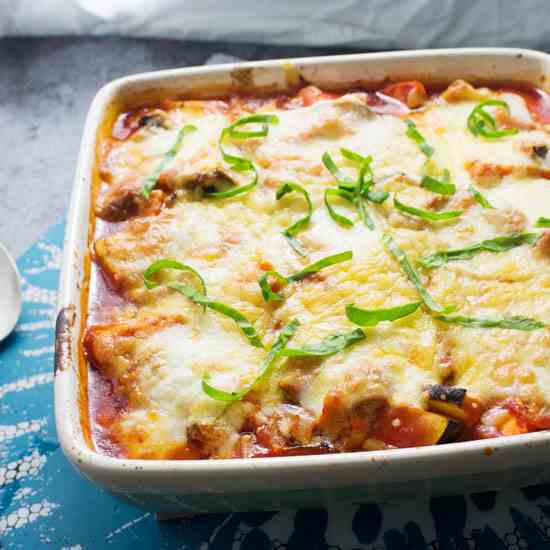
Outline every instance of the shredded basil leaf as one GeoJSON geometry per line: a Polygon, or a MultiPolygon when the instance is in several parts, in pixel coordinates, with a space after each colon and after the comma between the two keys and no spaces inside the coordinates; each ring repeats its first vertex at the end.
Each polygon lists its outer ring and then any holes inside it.
{"type": "Polygon", "coordinates": [[[328,152],[325,152],[322,157],[322,161],[324,165],[335,178],[337,181],[340,188],[350,191],[352,191],[355,189],[356,183],[354,180],[342,172],[338,167],[328,152]]]}
{"type": "Polygon", "coordinates": [[[215,199],[227,199],[250,191],[258,184],[258,173],[256,168],[252,162],[248,159],[231,154],[224,149],[223,144],[226,137],[239,140],[253,138],[265,137],[268,133],[268,124],[277,124],[279,121],[278,116],[266,114],[258,114],[240,118],[236,122],[222,130],[219,140],[219,148],[223,159],[235,172],[254,172],[254,177],[250,183],[224,191],[216,192],[205,191],[205,196],[215,199]],[[236,130],[240,127],[249,124],[261,124],[260,130],[236,130]]]}
{"type": "Polygon", "coordinates": [[[267,378],[273,369],[277,360],[280,358],[285,347],[296,331],[299,325],[298,320],[293,320],[287,326],[282,329],[263,362],[262,366],[258,375],[250,385],[237,392],[230,392],[215,388],[207,382],[211,376],[207,374],[202,381],[202,388],[205,393],[214,399],[226,402],[232,402],[239,401],[260,384],[263,379],[267,378]]]}
{"type": "Polygon", "coordinates": [[[535,225],[535,227],[544,228],[550,228],[550,218],[544,217],[539,217],[536,222],[535,225]]]}
{"type": "Polygon", "coordinates": [[[365,191],[364,196],[370,201],[379,204],[383,203],[389,196],[389,192],[382,190],[375,190],[369,189],[365,191]]]}
{"type": "Polygon", "coordinates": [[[263,137],[267,136],[269,131],[268,124],[272,124],[274,125],[279,123],[279,119],[276,115],[266,114],[256,114],[242,117],[227,128],[228,135],[233,139],[246,139],[263,137]],[[259,124],[261,125],[259,130],[237,130],[237,128],[250,124],[259,124]]]}
{"type": "Polygon", "coordinates": [[[308,266],[299,272],[289,276],[288,281],[296,282],[304,279],[319,271],[324,268],[346,261],[351,260],[353,255],[351,250],[344,252],[329,256],[321,259],[308,266]]]}
{"type": "Polygon", "coordinates": [[[463,210],[440,212],[425,210],[407,205],[399,201],[395,195],[394,197],[394,206],[399,210],[413,216],[419,217],[426,220],[433,221],[443,221],[459,217],[463,214],[463,210]]]}
{"type": "Polygon", "coordinates": [[[407,304],[390,308],[370,310],[359,308],[352,304],[348,304],[346,307],[346,317],[353,323],[360,326],[374,326],[383,321],[393,321],[409,315],[415,312],[420,306],[422,302],[419,301],[407,304]]]}
{"type": "Polygon", "coordinates": [[[405,119],[404,121],[408,128],[407,127],[406,135],[417,144],[419,148],[422,152],[428,159],[432,157],[434,150],[426,141],[422,134],[418,130],[415,123],[409,119],[405,119]]]}
{"type": "Polygon", "coordinates": [[[317,344],[306,346],[299,348],[285,348],[282,353],[283,356],[295,358],[312,357],[323,357],[333,355],[340,352],[358,342],[365,339],[365,333],[360,329],[356,329],[346,333],[340,333],[329,336],[317,344]]]}
{"type": "Polygon", "coordinates": [[[225,304],[213,300],[195,290],[188,285],[177,283],[169,283],[166,286],[180,293],[196,303],[206,307],[230,318],[235,322],[243,333],[247,338],[250,344],[256,347],[263,347],[261,340],[255,328],[246,317],[237,310],[225,304]]]}
{"type": "Polygon", "coordinates": [[[545,328],[545,323],[535,319],[519,316],[505,317],[483,318],[468,317],[456,315],[452,316],[442,315],[435,318],[446,323],[453,324],[457,324],[465,327],[476,328],[496,328],[516,330],[527,331],[531,331],[545,328]]]}
{"type": "Polygon", "coordinates": [[[188,265],[171,259],[160,259],[151,264],[146,270],[143,275],[144,283],[148,289],[152,289],[161,285],[152,278],[156,273],[164,269],[174,269],[189,272],[195,276],[199,280],[201,291],[205,296],[207,294],[205,282],[201,275],[195,269],[188,265]]]}
{"type": "Polygon", "coordinates": [[[373,160],[372,156],[364,156],[349,149],[341,148],[340,151],[342,157],[353,163],[359,164],[359,173],[355,186],[360,188],[360,192],[365,193],[368,189],[374,185],[374,175],[372,171],[371,164],[373,160]]]}
{"type": "Polygon", "coordinates": [[[280,301],[284,299],[282,295],[274,291],[269,282],[269,277],[273,277],[284,286],[292,282],[296,282],[304,279],[326,267],[345,261],[352,259],[352,252],[349,251],[326,257],[308,266],[299,272],[286,277],[276,271],[271,270],[266,272],[257,280],[260,287],[263,297],[266,302],[273,301],[280,301]]]}
{"type": "Polygon", "coordinates": [[[256,347],[264,347],[254,327],[246,317],[237,310],[223,303],[209,300],[205,305],[210,309],[233,319],[248,339],[251,344],[256,347]]]}
{"type": "Polygon", "coordinates": [[[269,277],[272,277],[281,283],[283,287],[290,283],[288,279],[276,271],[271,270],[266,272],[258,279],[258,283],[261,289],[262,295],[265,302],[274,301],[281,301],[284,299],[282,295],[274,291],[273,291],[272,287],[269,282],[269,277]]]}
{"type": "Polygon", "coordinates": [[[249,167],[243,170],[239,170],[234,166],[231,167],[237,171],[250,171],[255,172],[252,181],[248,184],[232,188],[225,191],[205,191],[204,193],[208,198],[217,199],[223,199],[232,198],[250,191],[255,188],[258,182],[258,174],[255,166],[251,162],[249,167]]]}
{"type": "Polygon", "coordinates": [[[343,189],[337,188],[332,189],[326,189],[324,195],[324,203],[332,219],[338,223],[345,226],[352,226],[355,224],[352,220],[345,216],[337,213],[332,205],[330,204],[329,199],[330,196],[337,196],[346,200],[350,202],[354,203],[354,197],[352,193],[343,189]]]}
{"type": "Polygon", "coordinates": [[[340,151],[342,156],[348,160],[361,164],[366,162],[369,165],[372,161],[372,157],[370,156],[365,157],[349,149],[345,148],[341,148],[340,151]]]}
{"type": "Polygon", "coordinates": [[[388,198],[389,193],[385,191],[374,191],[371,189],[374,184],[374,177],[370,165],[373,159],[370,155],[365,157],[355,152],[345,148],[340,149],[342,157],[352,162],[359,164],[359,171],[357,179],[355,181],[347,175],[343,174],[333,160],[329,153],[323,154],[323,163],[336,179],[340,189],[350,192],[358,193],[363,197],[373,202],[381,203],[388,198]]]}
{"type": "Polygon", "coordinates": [[[397,261],[409,280],[415,287],[425,305],[429,310],[440,313],[449,313],[455,310],[455,306],[451,306],[443,307],[436,303],[422,283],[419,275],[410,262],[406,254],[395,241],[392,236],[386,233],[382,237],[383,242],[396,261],[397,261]]]}
{"type": "Polygon", "coordinates": [[[235,309],[222,303],[210,299],[206,294],[206,287],[203,279],[199,273],[188,265],[169,259],[163,259],[155,262],[148,267],[144,274],[144,284],[149,290],[160,285],[152,279],[155,274],[163,269],[175,269],[189,272],[196,276],[199,280],[201,285],[201,293],[188,284],[176,282],[170,282],[165,284],[166,287],[176,291],[196,303],[226,316],[234,320],[251,344],[256,347],[264,347],[254,327],[245,316],[235,309]]]}
{"type": "Polygon", "coordinates": [[[509,113],[510,109],[507,103],[501,100],[487,100],[479,104],[473,109],[468,118],[467,123],[468,128],[473,135],[483,137],[487,139],[495,139],[516,134],[520,131],[517,128],[505,129],[499,129],[495,118],[484,108],[491,106],[503,108],[509,113]]]}
{"type": "Polygon", "coordinates": [[[291,247],[297,254],[303,257],[307,256],[307,251],[299,240],[294,237],[293,237],[286,235],[283,231],[283,236],[284,236],[291,247]]]}
{"type": "Polygon", "coordinates": [[[493,208],[493,207],[489,202],[474,186],[470,184],[468,188],[468,190],[471,194],[476,202],[481,206],[484,208],[493,208]]]}
{"type": "Polygon", "coordinates": [[[298,232],[309,225],[313,211],[312,203],[308,192],[301,186],[292,182],[284,182],[278,189],[276,192],[276,200],[279,200],[287,194],[294,191],[302,194],[307,202],[307,215],[297,221],[282,232],[292,248],[301,256],[305,256],[306,252],[303,247],[303,246],[295,237],[298,232]]]}
{"type": "Polygon", "coordinates": [[[190,133],[198,130],[194,125],[186,125],[179,130],[175,141],[169,151],[165,153],[163,158],[153,172],[145,179],[141,190],[141,194],[144,198],[148,199],[152,190],[154,189],[162,172],[170,161],[176,156],[182,144],[184,137],[190,133]]]}
{"type": "Polygon", "coordinates": [[[365,157],[348,149],[342,148],[341,153],[344,157],[351,161],[360,163],[359,173],[357,182],[354,193],[353,202],[359,214],[360,218],[369,230],[374,230],[375,226],[374,222],[368,210],[366,200],[379,204],[385,201],[388,197],[390,193],[383,191],[373,190],[374,182],[374,176],[370,165],[372,161],[372,156],[365,157]]]}
{"type": "Polygon", "coordinates": [[[209,384],[208,380],[211,378],[210,374],[206,374],[202,380],[202,388],[203,392],[213,399],[218,401],[229,402],[240,401],[245,394],[241,395],[242,391],[240,392],[229,392],[224,390],[218,389],[209,384]]]}
{"type": "Polygon", "coordinates": [[[450,182],[450,173],[448,169],[443,170],[443,175],[442,179],[438,179],[429,175],[424,175],[421,181],[421,187],[425,188],[431,191],[439,194],[448,195],[453,195],[456,191],[456,186],[450,182]]]}
{"type": "Polygon", "coordinates": [[[433,254],[423,257],[418,260],[419,264],[428,269],[439,267],[450,261],[454,261],[470,259],[475,255],[484,251],[496,253],[504,252],[516,247],[526,244],[534,245],[541,236],[534,233],[514,233],[516,234],[506,235],[472,244],[466,247],[439,251],[433,254]]]}
{"type": "Polygon", "coordinates": [[[357,193],[354,199],[354,202],[357,208],[360,218],[369,230],[374,230],[375,226],[374,222],[368,211],[367,206],[365,203],[366,201],[357,193]]]}
{"type": "Polygon", "coordinates": [[[343,174],[336,165],[328,153],[323,154],[323,161],[325,165],[337,180],[339,186],[338,189],[330,189],[325,192],[324,202],[332,218],[338,223],[345,226],[351,226],[355,224],[347,217],[337,213],[329,202],[329,196],[338,196],[353,203],[359,214],[360,218],[363,222],[370,230],[374,230],[374,222],[367,209],[366,200],[379,204],[385,201],[389,196],[389,192],[383,191],[373,190],[374,182],[374,177],[370,165],[372,161],[372,156],[365,157],[355,152],[345,148],[341,148],[340,151],[342,157],[352,162],[359,164],[359,173],[356,181],[343,174]]]}
{"type": "Polygon", "coordinates": [[[373,190],[374,182],[374,176],[371,168],[372,158],[370,155],[366,157],[348,149],[342,148],[340,150],[343,157],[350,161],[355,162],[360,164],[358,178],[355,187],[356,195],[367,199],[372,202],[379,204],[384,202],[389,197],[389,193],[386,191],[373,190]]]}
{"type": "Polygon", "coordinates": [[[231,168],[238,172],[243,172],[252,170],[253,163],[249,159],[242,157],[237,156],[229,153],[224,149],[223,145],[225,138],[231,135],[230,126],[223,129],[220,135],[219,142],[219,148],[222,155],[223,160],[229,164],[231,168]]]}

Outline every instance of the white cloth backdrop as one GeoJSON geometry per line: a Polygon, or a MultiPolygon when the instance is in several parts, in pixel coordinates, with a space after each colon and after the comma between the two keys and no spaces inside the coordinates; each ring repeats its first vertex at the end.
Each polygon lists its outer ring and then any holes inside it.
{"type": "Polygon", "coordinates": [[[80,34],[97,35],[108,34],[177,39],[238,41],[315,46],[351,46],[370,50],[462,46],[515,46],[537,48],[550,42],[550,0],[335,0],[49,0],[0,0],[0,36],[80,34]]]}

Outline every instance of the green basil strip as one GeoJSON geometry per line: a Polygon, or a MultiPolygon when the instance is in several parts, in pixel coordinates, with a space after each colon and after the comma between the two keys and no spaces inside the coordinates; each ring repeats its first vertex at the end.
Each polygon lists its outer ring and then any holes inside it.
{"type": "Polygon", "coordinates": [[[359,214],[360,219],[369,230],[374,230],[375,226],[374,222],[368,210],[366,199],[379,204],[388,199],[389,193],[385,191],[376,191],[371,188],[374,186],[374,176],[370,164],[373,161],[371,156],[365,157],[343,147],[341,150],[342,155],[349,160],[361,163],[357,183],[354,191],[353,202],[359,214]]]}
{"type": "Polygon", "coordinates": [[[144,198],[148,199],[152,190],[154,189],[162,172],[170,161],[175,157],[180,149],[185,136],[197,130],[196,126],[190,125],[186,125],[179,130],[175,141],[169,151],[165,153],[163,158],[153,172],[145,179],[141,190],[141,194],[144,198]]]}
{"type": "Polygon", "coordinates": [[[276,292],[274,292],[269,282],[269,277],[272,277],[279,281],[284,287],[289,283],[288,279],[276,271],[271,270],[266,272],[258,279],[258,283],[261,289],[262,295],[265,302],[274,301],[281,301],[284,299],[282,295],[276,292]]]}
{"type": "Polygon", "coordinates": [[[222,155],[223,160],[229,164],[233,170],[239,172],[243,172],[252,170],[253,163],[248,159],[231,154],[225,151],[223,144],[226,137],[230,135],[230,127],[225,127],[222,131],[220,135],[219,142],[219,148],[222,155]]]}
{"type": "Polygon", "coordinates": [[[255,114],[248,116],[242,117],[227,128],[228,135],[233,139],[244,139],[264,137],[268,135],[268,124],[278,124],[279,120],[276,115],[266,114],[255,114]],[[237,128],[250,124],[260,124],[261,126],[259,130],[249,130],[247,131],[237,130],[237,128]]]}
{"type": "Polygon", "coordinates": [[[291,247],[298,255],[303,257],[307,256],[307,251],[299,240],[294,237],[292,237],[283,232],[283,236],[284,236],[291,247]]]}
{"type": "Polygon", "coordinates": [[[484,208],[493,208],[493,207],[489,202],[474,186],[470,184],[468,188],[468,190],[478,204],[484,208]]]}
{"type": "Polygon", "coordinates": [[[337,181],[339,186],[344,189],[349,191],[353,191],[356,186],[356,182],[351,178],[342,172],[338,167],[328,152],[325,152],[322,157],[322,161],[324,165],[330,173],[334,176],[337,181]]]}
{"type": "Polygon", "coordinates": [[[526,244],[534,245],[541,236],[535,233],[516,233],[514,234],[502,236],[472,244],[466,247],[439,251],[433,254],[423,257],[418,260],[419,264],[428,269],[439,267],[450,261],[454,261],[470,259],[475,255],[484,251],[496,253],[504,252],[516,247],[526,244]]]}
{"type": "Polygon", "coordinates": [[[426,220],[433,221],[443,221],[459,217],[463,214],[463,210],[440,212],[425,210],[407,205],[399,201],[395,195],[394,197],[394,206],[399,210],[413,216],[419,217],[426,220]]]}
{"type": "Polygon", "coordinates": [[[389,196],[389,192],[381,190],[376,190],[368,189],[364,192],[364,196],[370,201],[379,204],[383,203],[389,196]]]}
{"type": "Polygon", "coordinates": [[[244,397],[245,393],[240,392],[230,392],[223,390],[218,389],[209,384],[208,380],[211,378],[210,374],[206,374],[202,380],[202,388],[203,392],[213,399],[218,400],[216,401],[231,402],[238,401],[244,397]]]}
{"type": "Polygon", "coordinates": [[[406,135],[417,144],[419,148],[422,152],[428,159],[432,157],[434,150],[427,142],[420,132],[418,130],[415,123],[409,119],[405,119],[404,121],[407,127],[406,135]]]}
{"type": "Polygon", "coordinates": [[[456,193],[456,186],[450,182],[450,173],[448,169],[445,169],[443,173],[443,178],[440,180],[428,175],[423,176],[421,183],[421,187],[425,188],[433,192],[444,195],[452,195],[456,193]]]}
{"type": "Polygon", "coordinates": [[[333,265],[352,259],[352,252],[349,251],[326,257],[308,266],[299,272],[287,277],[283,276],[279,272],[271,270],[266,272],[258,279],[258,283],[261,289],[263,298],[266,302],[273,301],[280,301],[284,299],[281,294],[274,292],[269,282],[269,277],[273,277],[285,286],[291,282],[297,282],[304,279],[326,267],[333,265]]]}
{"type": "Polygon", "coordinates": [[[253,138],[265,137],[268,133],[268,124],[276,124],[280,121],[275,115],[263,114],[241,117],[236,122],[222,130],[219,140],[219,148],[223,159],[235,172],[245,172],[250,171],[254,172],[254,176],[251,182],[245,185],[224,191],[218,192],[211,192],[205,191],[205,197],[216,199],[227,199],[250,191],[258,184],[258,173],[256,168],[252,162],[248,159],[231,154],[225,151],[223,144],[226,137],[239,140],[253,138]],[[260,130],[236,130],[240,127],[249,124],[261,124],[260,130]]]}
{"type": "Polygon", "coordinates": [[[436,303],[422,283],[419,275],[410,262],[406,254],[396,242],[390,234],[383,234],[382,239],[386,247],[394,258],[399,264],[402,269],[409,280],[415,287],[419,295],[427,308],[432,311],[439,313],[449,313],[455,310],[455,306],[443,307],[436,303]]]}
{"type": "Polygon", "coordinates": [[[367,209],[366,202],[359,194],[356,194],[354,201],[361,219],[365,225],[369,230],[374,230],[375,226],[374,222],[367,209]]]}
{"type": "Polygon", "coordinates": [[[282,353],[283,356],[295,358],[314,357],[323,357],[333,355],[340,352],[358,342],[365,339],[365,333],[360,329],[356,329],[346,333],[340,333],[328,336],[319,343],[299,348],[285,348],[282,353]]]}
{"type": "Polygon", "coordinates": [[[303,247],[303,246],[295,237],[298,232],[309,225],[313,211],[312,203],[308,192],[301,186],[292,182],[284,182],[278,189],[276,192],[276,200],[279,200],[289,193],[294,192],[301,193],[305,198],[307,205],[307,215],[297,221],[282,232],[292,248],[301,256],[305,256],[306,252],[303,247]]]}
{"type": "Polygon", "coordinates": [[[474,328],[496,328],[526,331],[531,331],[541,329],[546,327],[545,323],[535,319],[518,316],[506,317],[484,318],[467,317],[458,315],[454,316],[441,315],[434,318],[446,323],[453,324],[457,324],[465,327],[474,328]]]}
{"type": "MultiPolygon", "coordinates": [[[[250,162],[250,167],[246,169],[254,172],[254,176],[251,182],[245,185],[232,188],[225,191],[214,191],[212,192],[208,191],[203,192],[208,198],[219,199],[225,199],[234,197],[250,191],[257,185],[258,181],[258,174],[256,169],[254,165],[250,162]]],[[[240,170],[236,170],[235,166],[232,167],[237,171],[242,171],[240,170]]]]}
{"type": "Polygon", "coordinates": [[[232,319],[236,323],[252,345],[256,347],[263,347],[261,340],[254,327],[246,317],[237,310],[223,303],[209,300],[205,304],[208,308],[232,319]]]}
{"type": "Polygon", "coordinates": [[[394,321],[414,313],[420,306],[422,302],[419,301],[407,304],[390,308],[382,309],[368,310],[356,307],[353,303],[346,306],[346,315],[349,320],[356,325],[369,327],[374,326],[383,321],[394,321]]]}
{"type": "Polygon", "coordinates": [[[180,293],[196,303],[215,311],[232,319],[238,326],[243,333],[247,338],[250,344],[256,347],[263,347],[261,340],[255,328],[246,317],[237,310],[223,303],[215,301],[200,293],[188,285],[177,283],[169,283],[166,286],[180,293]]]}
{"type": "Polygon", "coordinates": [[[535,225],[535,227],[544,228],[550,228],[550,218],[544,217],[539,217],[536,222],[535,225]]]}
{"type": "Polygon", "coordinates": [[[289,276],[288,281],[296,282],[304,279],[319,271],[324,268],[346,261],[351,260],[353,256],[352,251],[344,252],[329,256],[319,260],[316,262],[308,266],[299,272],[289,276]]]}
{"type": "Polygon", "coordinates": [[[230,392],[215,388],[208,383],[210,376],[207,374],[202,381],[202,388],[204,392],[212,398],[220,401],[229,402],[239,401],[260,384],[263,379],[267,378],[275,366],[276,362],[280,358],[285,347],[296,331],[299,325],[298,320],[293,320],[285,327],[280,332],[277,339],[271,348],[264,360],[262,366],[258,375],[250,385],[237,392],[230,392]]]}
{"type": "Polygon", "coordinates": [[[359,214],[360,218],[369,229],[373,230],[375,226],[371,216],[368,212],[365,200],[377,203],[382,203],[388,198],[389,193],[385,191],[376,191],[372,189],[374,182],[372,170],[370,166],[372,160],[372,156],[365,157],[351,150],[341,147],[340,152],[343,158],[355,163],[359,163],[359,172],[356,182],[341,172],[328,153],[323,154],[323,163],[334,176],[338,183],[338,189],[330,189],[325,192],[324,201],[328,211],[332,218],[338,223],[345,226],[352,226],[355,224],[348,217],[338,214],[330,203],[329,196],[338,196],[347,200],[353,203],[359,214]]]}
{"type": "Polygon", "coordinates": [[[159,286],[161,284],[154,281],[153,276],[158,272],[164,269],[174,269],[189,272],[195,276],[199,280],[201,291],[206,297],[207,292],[205,282],[201,275],[195,269],[188,265],[171,259],[160,259],[151,264],[144,272],[143,277],[146,288],[151,289],[159,286]]]}
{"type": "Polygon", "coordinates": [[[338,223],[344,226],[352,226],[355,224],[352,220],[345,216],[337,213],[333,206],[329,203],[329,197],[333,196],[337,196],[346,200],[350,202],[354,203],[354,197],[352,193],[343,189],[337,188],[333,188],[329,189],[326,189],[324,195],[324,203],[332,219],[338,223]]]}
{"type": "Polygon", "coordinates": [[[341,148],[340,152],[343,158],[360,165],[358,178],[356,184],[360,187],[362,191],[371,186],[374,185],[374,176],[370,165],[374,159],[370,155],[366,157],[349,149],[341,148]]]}
{"type": "Polygon", "coordinates": [[[365,157],[349,149],[345,148],[341,148],[340,151],[342,156],[348,160],[358,163],[366,163],[370,164],[372,161],[372,157],[370,156],[365,157]]]}
{"type": "Polygon", "coordinates": [[[389,197],[389,193],[386,191],[373,190],[374,182],[374,176],[371,168],[372,156],[365,157],[355,152],[345,148],[341,148],[340,151],[343,157],[350,161],[355,162],[360,164],[358,179],[356,183],[355,189],[362,197],[366,198],[370,201],[379,204],[384,202],[389,197]]]}
{"type": "Polygon", "coordinates": [[[187,284],[176,282],[171,282],[164,285],[168,288],[173,289],[204,308],[208,308],[218,312],[234,320],[251,344],[256,347],[264,347],[254,327],[245,316],[233,308],[222,303],[211,300],[206,294],[206,288],[204,280],[198,272],[188,265],[169,259],[163,259],[157,261],[150,265],[144,273],[144,284],[149,290],[160,285],[151,278],[162,269],[175,269],[192,273],[200,281],[201,291],[199,292],[191,286],[187,284]]]}
{"type": "Polygon", "coordinates": [[[370,230],[374,230],[375,226],[374,222],[368,210],[365,199],[378,204],[383,203],[389,196],[389,192],[383,191],[373,190],[374,182],[374,176],[370,165],[373,159],[370,155],[365,157],[355,152],[345,148],[341,148],[340,151],[343,157],[350,161],[355,162],[360,164],[358,179],[354,191],[353,201],[361,219],[365,225],[370,230]]]}
{"type": "Polygon", "coordinates": [[[489,106],[493,106],[503,108],[509,113],[510,109],[507,103],[501,100],[488,100],[479,104],[473,109],[468,118],[467,123],[468,128],[473,135],[483,137],[487,139],[495,139],[516,134],[520,131],[516,128],[506,129],[499,129],[495,118],[484,109],[489,106]]]}

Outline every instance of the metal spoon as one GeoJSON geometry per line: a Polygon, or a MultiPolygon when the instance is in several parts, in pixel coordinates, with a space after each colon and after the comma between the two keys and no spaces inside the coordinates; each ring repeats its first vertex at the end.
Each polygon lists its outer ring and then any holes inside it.
{"type": "Polygon", "coordinates": [[[4,246],[0,242],[0,342],[4,339],[11,333],[15,326],[21,312],[22,297],[20,276],[14,260],[4,246]]]}

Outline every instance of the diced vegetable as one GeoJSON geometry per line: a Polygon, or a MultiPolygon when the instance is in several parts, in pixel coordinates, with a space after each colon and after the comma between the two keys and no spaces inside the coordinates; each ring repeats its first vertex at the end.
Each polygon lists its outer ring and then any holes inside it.
{"type": "Polygon", "coordinates": [[[462,407],[466,393],[466,389],[448,385],[438,384],[434,384],[426,388],[428,392],[429,399],[439,401],[452,403],[462,407]]]}
{"type": "Polygon", "coordinates": [[[450,420],[444,416],[415,407],[400,406],[393,408],[377,422],[376,429],[369,436],[384,441],[388,444],[403,448],[417,446],[434,445],[441,441],[447,430],[450,420]]]}

